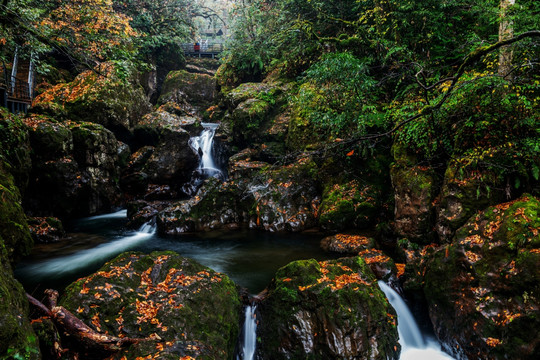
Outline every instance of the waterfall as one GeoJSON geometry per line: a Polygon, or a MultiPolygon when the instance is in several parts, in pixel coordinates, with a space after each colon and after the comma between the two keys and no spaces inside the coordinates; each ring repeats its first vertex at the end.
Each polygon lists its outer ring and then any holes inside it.
{"type": "Polygon", "coordinates": [[[222,172],[216,167],[213,156],[213,141],[215,134],[217,127],[218,129],[219,124],[211,123],[201,123],[203,127],[203,130],[199,136],[191,138],[189,143],[192,148],[199,154],[200,158],[199,169],[202,170],[212,176],[214,172],[222,172]]]}
{"type": "Polygon", "coordinates": [[[194,196],[197,191],[205,179],[213,177],[223,180],[225,176],[221,169],[216,165],[213,155],[214,136],[219,124],[213,123],[201,123],[203,129],[199,136],[194,136],[189,140],[189,144],[194,151],[199,154],[200,160],[198,169],[193,172],[190,182],[183,185],[182,190],[189,196],[194,196]]]}
{"type": "Polygon", "coordinates": [[[256,305],[247,305],[245,309],[245,320],[242,332],[243,332],[242,347],[241,352],[237,355],[237,360],[252,360],[255,358],[256,342],[256,332],[257,324],[255,310],[256,312],[256,305]]]}
{"type": "Polygon", "coordinates": [[[397,314],[398,320],[398,326],[399,342],[402,348],[401,351],[400,360],[447,360],[453,358],[441,351],[441,347],[437,341],[433,339],[425,339],[408,307],[402,298],[392,288],[382,281],[378,281],[379,286],[386,296],[397,314]]]}

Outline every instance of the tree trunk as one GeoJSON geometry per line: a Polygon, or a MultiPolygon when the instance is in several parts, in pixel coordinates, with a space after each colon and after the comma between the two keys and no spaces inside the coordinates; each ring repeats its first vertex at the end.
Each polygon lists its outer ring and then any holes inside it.
{"type": "MultiPolygon", "coordinates": [[[[499,29],[499,41],[507,40],[513,37],[513,21],[509,18],[509,14],[511,7],[515,4],[515,0],[500,0],[500,12],[501,10],[499,29]]],[[[511,80],[512,58],[513,53],[511,46],[505,46],[500,49],[499,56],[499,61],[498,74],[510,80],[511,80]]]]}

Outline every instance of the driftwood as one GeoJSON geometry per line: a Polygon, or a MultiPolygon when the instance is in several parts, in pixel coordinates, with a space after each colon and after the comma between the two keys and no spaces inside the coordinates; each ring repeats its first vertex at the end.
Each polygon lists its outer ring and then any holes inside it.
{"type": "Polygon", "coordinates": [[[57,306],[58,292],[54,290],[46,290],[47,298],[47,306],[27,293],[26,295],[30,304],[34,306],[41,314],[50,318],[58,328],[64,332],[79,344],[88,349],[93,349],[109,353],[118,351],[125,347],[145,339],[121,338],[97,332],[91,328],[65,308],[61,306],[57,306]]]}

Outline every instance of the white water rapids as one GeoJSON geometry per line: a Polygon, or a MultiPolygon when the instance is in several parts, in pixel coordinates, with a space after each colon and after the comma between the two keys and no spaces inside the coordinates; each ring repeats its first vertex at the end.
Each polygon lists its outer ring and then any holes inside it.
{"type": "Polygon", "coordinates": [[[434,339],[429,338],[425,339],[404,300],[400,297],[398,293],[382,281],[378,282],[380,288],[384,292],[390,303],[397,313],[398,321],[398,326],[399,342],[402,348],[401,351],[400,360],[450,360],[455,359],[442,351],[440,344],[434,339]]]}
{"type": "Polygon", "coordinates": [[[215,135],[216,130],[220,124],[210,123],[202,123],[203,130],[199,136],[191,138],[189,144],[195,151],[199,153],[200,157],[199,169],[208,172],[210,176],[215,172],[221,172],[216,166],[213,157],[213,139],[215,135]]]}

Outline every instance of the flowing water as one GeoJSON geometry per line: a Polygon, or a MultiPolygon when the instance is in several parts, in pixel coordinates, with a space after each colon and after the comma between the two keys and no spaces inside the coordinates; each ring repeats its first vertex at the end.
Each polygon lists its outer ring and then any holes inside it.
{"type": "Polygon", "coordinates": [[[256,345],[256,330],[257,326],[256,309],[256,305],[252,304],[245,307],[245,319],[242,331],[241,351],[237,356],[237,360],[253,360],[255,355],[256,345]]]}
{"type": "Polygon", "coordinates": [[[200,135],[190,138],[189,144],[194,151],[198,153],[200,159],[198,168],[193,173],[190,181],[182,186],[183,192],[190,196],[194,196],[206,178],[207,179],[213,177],[224,180],[226,176],[225,174],[216,163],[214,157],[214,136],[219,124],[213,123],[201,123],[203,129],[200,135]]]}
{"type": "Polygon", "coordinates": [[[397,313],[399,341],[402,348],[401,351],[400,360],[449,360],[454,358],[443,352],[440,345],[434,338],[422,334],[414,318],[404,300],[400,297],[398,293],[382,281],[378,282],[380,288],[384,292],[390,303],[397,313]]]}
{"type": "Polygon", "coordinates": [[[89,275],[98,269],[106,262],[122,252],[130,250],[145,252],[171,250],[227,275],[238,284],[248,289],[251,294],[256,294],[264,289],[269,283],[277,269],[295,260],[313,258],[321,260],[337,257],[320,250],[321,235],[285,234],[276,234],[258,231],[244,230],[229,232],[214,232],[181,236],[173,238],[160,236],[148,225],[136,231],[125,230],[124,226],[127,222],[125,211],[96,217],[82,219],[71,225],[67,239],[58,243],[37,245],[31,256],[23,260],[15,270],[16,277],[31,291],[51,287],[59,290],[80,277],[89,275]]]}

